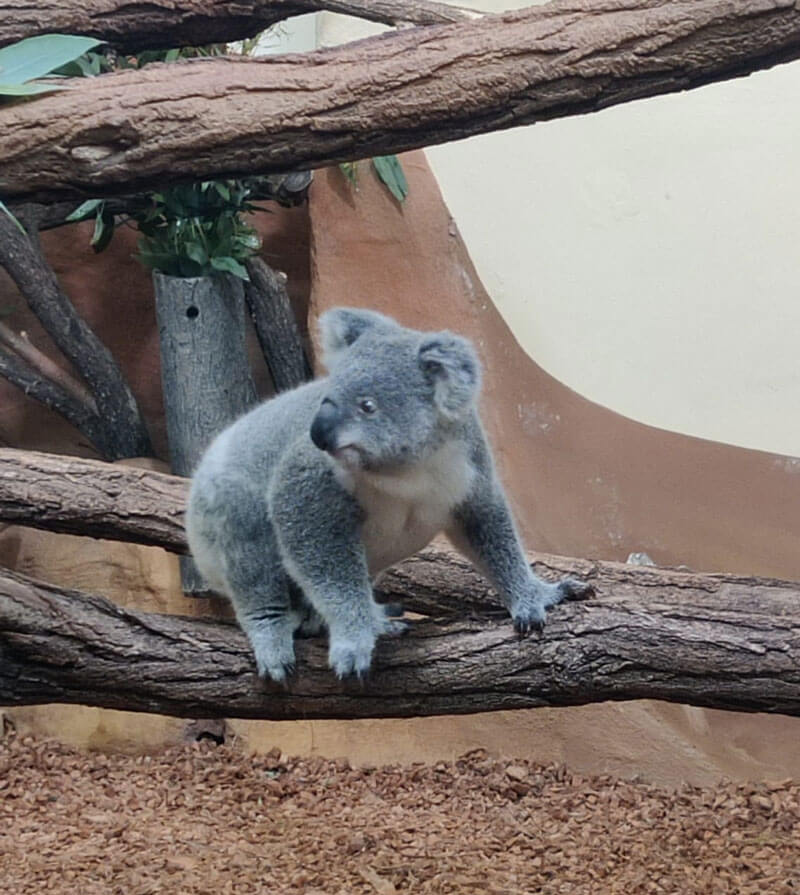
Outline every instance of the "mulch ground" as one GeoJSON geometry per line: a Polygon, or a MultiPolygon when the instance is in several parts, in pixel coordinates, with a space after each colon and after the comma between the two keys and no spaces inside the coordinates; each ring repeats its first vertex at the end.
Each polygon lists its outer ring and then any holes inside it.
{"type": "Polygon", "coordinates": [[[155,893],[304,893],[308,895],[392,895],[396,893],[571,893],[720,893],[800,895],[800,785],[789,781],[670,790],[608,777],[584,777],[557,766],[544,767],[524,761],[498,761],[476,751],[453,763],[352,769],[345,761],[287,759],[278,753],[250,757],[233,746],[201,742],[142,757],[77,752],[58,743],[10,734],[0,744],[0,879],[4,892],[143,895],[155,893]]]}

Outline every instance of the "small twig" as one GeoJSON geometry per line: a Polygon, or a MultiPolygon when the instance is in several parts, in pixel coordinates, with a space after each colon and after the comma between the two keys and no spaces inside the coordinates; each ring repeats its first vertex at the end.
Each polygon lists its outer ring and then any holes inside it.
{"type": "Polygon", "coordinates": [[[50,409],[58,413],[78,429],[103,453],[106,439],[105,428],[97,414],[93,409],[37,370],[21,357],[0,347],[0,376],[19,388],[28,396],[38,401],[50,409]]]}
{"type": "Polygon", "coordinates": [[[78,313],[60,286],[56,276],[43,254],[38,237],[38,214],[40,206],[28,205],[17,210],[17,217],[25,226],[27,234],[20,231],[8,215],[0,215],[0,266],[4,267],[53,341],[86,382],[94,398],[96,409],[92,433],[84,432],[109,460],[152,455],[150,440],[135,398],[113,356],[78,313]]]}
{"type": "Polygon", "coordinates": [[[17,334],[4,322],[0,321],[0,342],[17,354],[20,358],[28,363],[44,377],[60,387],[78,401],[85,405],[92,413],[97,414],[97,408],[94,398],[82,383],[48,357],[29,341],[23,333],[17,334]]]}

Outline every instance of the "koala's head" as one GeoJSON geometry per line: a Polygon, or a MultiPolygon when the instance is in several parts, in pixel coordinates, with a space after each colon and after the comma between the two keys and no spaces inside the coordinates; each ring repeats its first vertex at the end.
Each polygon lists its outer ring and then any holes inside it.
{"type": "Polygon", "coordinates": [[[389,318],[374,312],[339,307],[322,315],[320,325],[325,364],[330,371],[321,403],[309,430],[314,444],[346,467],[377,471],[418,462],[444,443],[454,428],[471,413],[480,387],[480,365],[470,342],[449,332],[426,333],[404,328],[389,318]]]}

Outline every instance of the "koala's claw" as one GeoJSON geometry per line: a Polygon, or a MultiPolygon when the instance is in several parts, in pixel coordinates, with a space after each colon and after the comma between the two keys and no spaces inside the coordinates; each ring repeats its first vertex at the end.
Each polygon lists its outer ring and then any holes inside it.
{"type": "Polygon", "coordinates": [[[544,630],[545,624],[544,618],[524,618],[519,616],[513,619],[514,628],[517,633],[524,636],[533,631],[540,633],[544,630]]]}
{"type": "Polygon", "coordinates": [[[364,639],[359,642],[348,640],[337,641],[331,640],[329,647],[329,664],[339,679],[355,675],[360,679],[364,677],[370,667],[374,643],[374,639],[364,639]]]}

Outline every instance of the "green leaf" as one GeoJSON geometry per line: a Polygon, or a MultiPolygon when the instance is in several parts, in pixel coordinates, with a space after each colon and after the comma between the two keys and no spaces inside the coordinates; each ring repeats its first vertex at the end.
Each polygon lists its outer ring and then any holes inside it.
{"type": "Polygon", "coordinates": [[[210,259],[211,266],[216,270],[223,272],[234,274],[242,279],[250,281],[246,268],[239,262],[229,256],[224,257],[214,257],[210,259]]]}
{"type": "Polygon", "coordinates": [[[27,96],[51,92],[63,89],[67,89],[67,85],[63,84],[59,84],[56,80],[46,82],[40,81],[34,81],[23,84],[0,84],[0,95],[9,96],[27,96]]]}
{"type": "Polygon", "coordinates": [[[339,167],[345,177],[351,185],[356,186],[357,184],[357,167],[355,162],[341,162],[339,167]]]}
{"type": "Polygon", "coordinates": [[[190,259],[201,265],[206,265],[208,262],[208,255],[204,247],[199,242],[189,242],[185,244],[185,253],[190,259]]]}
{"type": "Polygon", "coordinates": [[[408,194],[409,187],[401,165],[395,154],[387,156],[377,156],[372,159],[373,165],[379,177],[398,202],[403,202],[408,194]]]}
{"type": "Polygon", "coordinates": [[[84,202],[80,205],[69,215],[65,219],[66,222],[74,222],[83,220],[91,216],[105,201],[101,199],[92,199],[84,202]]]}
{"type": "Polygon", "coordinates": [[[93,38],[60,34],[50,34],[25,39],[0,49],[0,79],[6,85],[20,85],[33,79],[39,78],[80,56],[102,42],[93,38]]]}
{"type": "Polygon", "coordinates": [[[10,211],[4,203],[0,199],[0,211],[8,215],[18,228],[23,234],[27,235],[25,229],[22,225],[10,211]]]}
{"type": "Polygon", "coordinates": [[[104,208],[99,209],[95,221],[95,226],[93,235],[90,242],[96,254],[102,252],[109,244],[114,234],[114,216],[104,208]]]}
{"type": "Polygon", "coordinates": [[[172,48],[165,53],[164,61],[170,63],[176,61],[180,56],[180,48],[172,48]]]}

